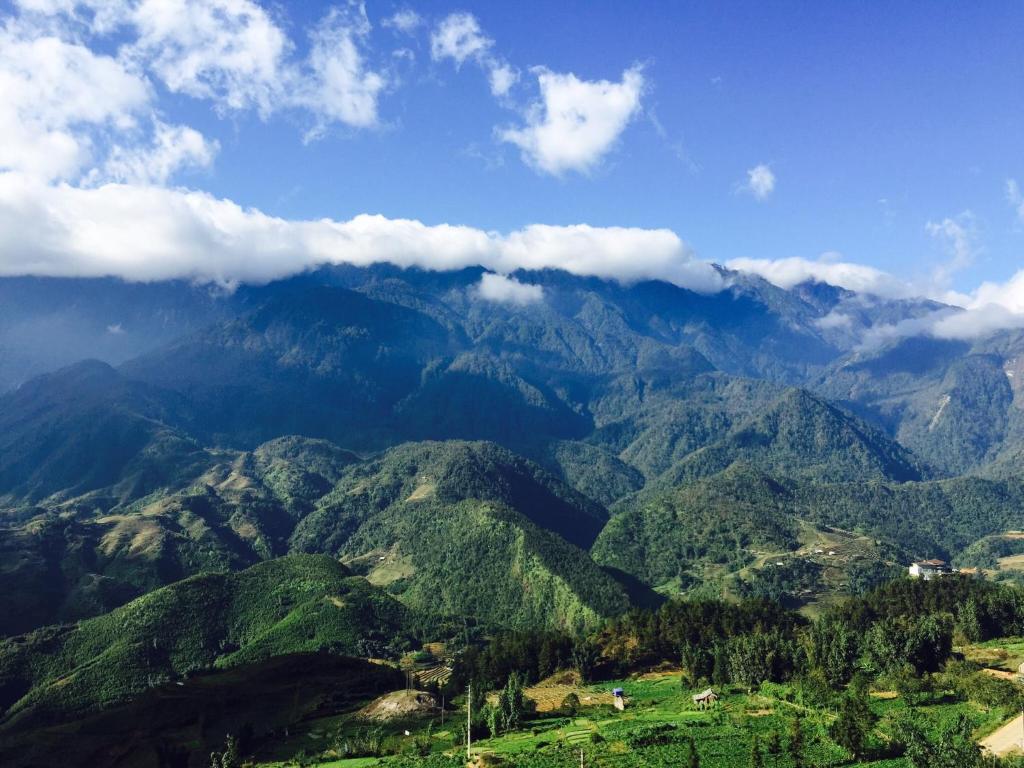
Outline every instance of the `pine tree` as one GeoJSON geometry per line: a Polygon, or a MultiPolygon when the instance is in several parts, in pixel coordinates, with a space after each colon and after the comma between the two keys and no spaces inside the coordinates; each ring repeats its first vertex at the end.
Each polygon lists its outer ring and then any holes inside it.
{"type": "Polygon", "coordinates": [[[870,709],[866,691],[853,691],[844,698],[839,710],[838,718],[831,727],[831,736],[836,743],[851,753],[855,760],[860,760],[866,750],[867,738],[877,719],[870,709]]]}

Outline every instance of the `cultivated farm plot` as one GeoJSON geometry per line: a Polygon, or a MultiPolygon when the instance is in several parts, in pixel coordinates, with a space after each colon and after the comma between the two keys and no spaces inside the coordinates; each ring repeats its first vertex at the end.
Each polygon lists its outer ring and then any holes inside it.
{"type": "Polygon", "coordinates": [[[451,676],[452,672],[452,668],[444,663],[443,664],[417,671],[416,676],[422,686],[428,686],[435,682],[439,686],[443,686],[451,676]]]}
{"type": "Polygon", "coordinates": [[[614,698],[610,691],[596,691],[592,689],[569,684],[542,684],[524,690],[525,696],[537,703],[537,711],[543,713],[552,712],[558,710],[566,698],[571,694],[576,694],[582,707],[586,707],[603,705],[614,706],[614,698]]]}
{"type": "Polygon", "coordinates": [[[1007,571],[1017,571],[1024,570],[1024,554],[1019,554],[1000,558],[998,560],[1000,570],[1007,571]]]}
{"type": "Polygon", "coordinates": [[[1024,663],[1024,638],[1002,638],[968,646],[961,649],[968,659],[984,666],[1009,673],[1016,673],[1021,664],[1024,663]]]}

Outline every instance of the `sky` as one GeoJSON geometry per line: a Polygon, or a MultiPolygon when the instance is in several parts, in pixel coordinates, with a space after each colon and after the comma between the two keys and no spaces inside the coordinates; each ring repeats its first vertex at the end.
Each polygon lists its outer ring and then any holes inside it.
{"type": "MultiPolygon", "coordinates": [[[[659,278],[709,293],[725,285],[710,262],[754,272],[782,286],[813,278],[888,297],[927,296],[969,308],[971,333],[1024,324],[1024,7],[1017,3],[707,2],[416,2],[261,3],[253,0],[0,0],[0,274],[117,275],[136,280],[183,277],[226,284],[273,279],[324,262],[385,260],[440,269],[479,263],[502,276],[522,267],[552,267],[624,280],[659,278]]],[[[504,278],[480,293],[535,298],[504,278]]]]}

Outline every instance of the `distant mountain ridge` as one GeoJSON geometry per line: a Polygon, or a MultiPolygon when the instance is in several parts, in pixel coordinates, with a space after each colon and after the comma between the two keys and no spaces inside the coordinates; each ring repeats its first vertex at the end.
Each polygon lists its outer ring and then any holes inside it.
{"type": "Polygon", "coordinates": [[[811,526],[830,526],[883,541],[887,551],[953,557],[976,540],[1019,521],[1017,459],[1024,448],[1024,334],[1003,333],[971,343],[910,337],[866,349],[863,334],[940,308],[932,302],[885,300],[810,282],[784,290],[754,276],[722,270],[729,287],[708,296],[656,281],[627,285],[550,270],[515,273],[515,279],[541,287],[542,299],[525,306],[485,300],[477,289],[482,269],[438,273],[379,266],[324,268],[280,282],[220,294],[181,283],[133,286],[111,281],[0,280],[0,295],[24,291],[33,301],[14,301],[0,313],[0,369],[11,383],[67,357],[73,348],[108,360],[80,361],[29,380],[0,397],[0,581],[7,634],[102,613],[154,589],[204,571],[232,572],[299,551],[334,555],[415,612],[465,616],[509,627],[580,628],[655,596],[649,589],[696,589],[703,574],[748,568],[750,547],[792,548],[811,526]],[[45,354],[3,356],[20,327],[64,328],[71,317],[81,330],[45,354]],[[60,313],[76,285],[82,288],[71,313],[60,313]]]}
{"type": "Polygon", "coordinates": [[[1024,333],[1003,333],[969,343],[912,337],[864,346],[870,334],[940,308],[930,302],[884,300],[813,282],[784,290],[752,276],[720,269],[728,288],[708,296],[656,281],[627,285],[550,270],[512,276],[541,289],[541,299],[526,305],[487,301],[478,290],[482,269],[437,273],[380,266],[324,268],[290,279],[224,293],[181,283],[130,285],[114,281],[0,280],[0,760],[47,764],[55,753],[72,754],[80,766],[117,759],[160,762],[163,750],[201,744],[202,758],[248,724],[270,733],[326,706],[331,710],[401,684],[390,663],[425,639],[484,637],[505,632],[584,635],[611,619],[683,594],[696,598],[767,597],[811,613],[899,574],[912,557],[983,563],[995,579],[1012,531],[1024,530],[1024,333]]]}

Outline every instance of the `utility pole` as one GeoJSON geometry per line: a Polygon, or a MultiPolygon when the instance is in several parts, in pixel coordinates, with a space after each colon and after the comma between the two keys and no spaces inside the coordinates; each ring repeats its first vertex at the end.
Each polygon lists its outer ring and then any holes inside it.
{"type": "Polygon", "coordinates": [[[584,751],[582,747],[580,750],[580,768],[584,768],[584,751]]]}
{"type": "Polygon", "coordinates": [[[467,760],[471,760],[471,754],[470,750],[471,746],[471,725],[472,721],[471,717],[472,697],[472,686],[470,682],[467,691],[467,760]]]}

